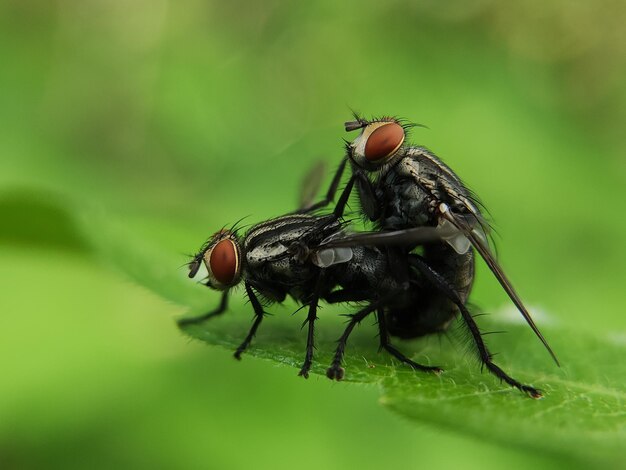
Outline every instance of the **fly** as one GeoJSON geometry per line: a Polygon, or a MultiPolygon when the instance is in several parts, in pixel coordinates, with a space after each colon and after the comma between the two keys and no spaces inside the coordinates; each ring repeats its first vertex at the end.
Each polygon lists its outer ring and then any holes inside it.
{"type": "Polygon", "coordinates": [[[207,287],[222,291],[222,297],[218,307],[202,316],[178,320],[180,326],[203,322],[224,313],[227,309],[229,292],[242,282],[254,312],[254,323],[234,355],[238,360],[250,344],[265,315],[264,304],[284,301],[288,295],[308,307],[308,314],[304,324],[308,324],[306,354],[299,375],[307,377],[312,366],[314,347],[314,327],[319,300],[329,303],[366,302],[366,306],[357,312],[349,315],[350,321],[338,343],[333,361],[327,371],[327,377],[340,381],[344,376],[342,365],[346,344],[354,327],[370,314],[377,313],[381,347],[412,369],[439,373],[440,367],[418,364],[407,357],[391,344],[385,318],[391,312],[410,308],[419,295],[416,285],[420,283],[418,270],[413,268],[411,258],[400,254],[399,250],[390,250],[357,245],[335,247],[331,245],[350,235],[344,223],[334,214],[319,216],[304,214],[290,214],[255,225],[243,236],[232,230],[222,230],[213,235],[189,263],[189,277],[194,278],[203,262],[208,270],[207,287]]]}
{"type": "Polygon", "coordinates": [[[418,246],[423,245],[421,273],[436,289],[423,293],[427,298],[418,314],[407,312],[390,315],[390,327],[397,335],[409,338],[421,336],[445,329],[459,312],[468,328],[477,347],[480,359],[491,373],[513,386],[520,388],[520,384],[505,373],[494,363],[473,318],[465,308],[474,280],[474,254],[472,247],[478,252],[528,323],[558,365],[558,360],[492,253],[487,240],[489,225],[481,212],[481,205],[477,198],[464,184],[454,171],[426,148],[412,145],[406,142],[407,131],[413,126],[396,118],[386,117],[366,120],[355,114],[355,120],[345,123],[346,131],[360,130],[360,134],[352,142],[346,142],[346,156],[342,161],[323,200],[306,208],[301,212],[311,212],[323,207],[333,200],[346,166],[350,163],[352,174],[341,196],[345,200],[356,185],[362,212],[375,225],[377,232],[359,233],[333,243],[337,247],[356,243],[374,246],[399,247],[409,254],[418,246]]]}

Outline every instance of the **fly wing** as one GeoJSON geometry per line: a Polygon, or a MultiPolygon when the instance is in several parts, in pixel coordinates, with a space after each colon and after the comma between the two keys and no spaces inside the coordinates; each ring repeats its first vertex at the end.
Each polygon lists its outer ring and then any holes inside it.
{"type": "Polygon", "coordinates": [[[560,366],[559,362],[555,354],[538,328],[509,280],[491,252],[485,238],[481,237],[474,227],[461,217],[457,216],[450,211],[447,206],[442,204],[441,212],[443,218],[449,222],[467,237],[472,245],[479,253],[517,308],[533,331],[541,341],[552,357],[556,364],[560,366]]]}
{"type": "Polygon", "coordinates": [[[324,176],[326,172],[327,166],[322,160],[313,166],[307,173],[302,181],[301,189],[299,199],[298,211],[303,210],[312,205],[320,189],[324,176]]]}
{"type": "Polygon", "coordinates": [[[336,237],[325,240],[320,244],[319,248],[353,247],[358,246],[400,246],[417,245],[431,242],[442,241],[447,237],[451,237],[460,233],[454,226],[448,226],[446,227],[419,227],[388,232],[364,232],[345,234],[340,237],[336,237]]]}

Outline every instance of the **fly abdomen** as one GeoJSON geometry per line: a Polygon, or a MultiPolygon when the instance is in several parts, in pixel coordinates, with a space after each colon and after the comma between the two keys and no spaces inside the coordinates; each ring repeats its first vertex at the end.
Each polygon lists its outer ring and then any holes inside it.
{"type": "Polygon", "coordinates": [[[425,245],[423,257],[430,267],[441,275],[456,292],[463,303],[467,302],[473,284],[475,260],[473,250],[469,250],[463,254],[457,253],[451,246],[441,243],[436,244],[425,245]]]}

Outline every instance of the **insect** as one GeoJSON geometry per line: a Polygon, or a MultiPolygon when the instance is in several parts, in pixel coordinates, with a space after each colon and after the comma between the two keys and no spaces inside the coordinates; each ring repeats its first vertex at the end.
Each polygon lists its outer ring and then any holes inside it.
{"type": "Polygon", "coordinates": [[[313,361],[314,341],[314,326],[319,299],[329,303],[350,302],[367,302],[366,306],[350,316],[350,321],[339,341],[333,361],[327,372],[328,378],[342,380],[345,371],[341,366],[347,341],[355,325],[375,311],[378,318],[380,345],[397,359],[417,370],[440,372],[440,367],[421,365],[408,358],[390,343],[385,316],[391,312],[409,310],[420,298],[420,274],[412,263],[420,264],[396,249],[389,250],[348,243],[343,246],[333,246],[339,240],[349,240],[350,234],[340,216],[346,201],[342,198],[333,214],[322,216],[303,214],[290,214],[255,225],[242,238],[234,230],[221,230],[211,237],[189,264],[189,277],[195,277],[203,262],[209,273],[207,286],[223,291],[219,306],[203,316],[179,320],[180,325],[202,322],[221,314],[226,310],[230,291],[242,282],[254,311],[254,322],[248,334],[234,354],[238,360],[248,347],[265,315],[263,303],[283,302],[288,295],[309,307],[305,322],[308,326],[306,353],[299,375],[307,377],[313,361]]]}
{"type": "Polygon", "coordinates": [[[558,360],[490,250],[486,235],[490,226],[480,211],[481,203],[450,168],[426,148],[411,145],[406,142],[407,131],[413,126],[392,116],[366,120],[355,114],[355,120],[345,123],[346,132],[361,130],[360,134],[352,142],[346,142],[346,156],[342,161],[323,200],[306,208],[302,212],[311,212],[323,207],[333,200],[348,161],[353,172],[342,196],[345,200],[355,183],[363,214],[376,225],[377,232],[356,234],[343,242],[387,246],[401,246],[407,254],[422,243],[422,274],[436,289],[427,294],[419,314],[398,312],[389,315],[389,330],[396,335],[409,338],[444,330],[459,311],[477,347],[480,359],[490,372],[502,380],[534,396],[534,392],[530,391],[509,376],[493,363],[491,354],[482,339],[479,328],[464,307],[472,288],[475,262],[472,247],[479,253],[532,329],[539,338],[558,365],[558,360]],[[432,242],[433,236],[439,230],[439,241],[432,242]]]}

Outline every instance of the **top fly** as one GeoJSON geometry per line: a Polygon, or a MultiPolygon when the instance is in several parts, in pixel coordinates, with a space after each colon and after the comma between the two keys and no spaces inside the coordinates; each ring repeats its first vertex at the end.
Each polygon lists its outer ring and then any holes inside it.
{"type": "MultiPolygon", "coordinates": [[[[333,199],[346,164],[350,163],[352,175],[342,194],[343,199],[356,185],[363,214],[374,223],[378,231],[353,235],[342,243],[359,243],[382,246],[401,246],[408,252],[425,241],[431,241],[423,244],[423,259],[441,288],[435,296],[441,297],[442,302],[429,312],[422,312],[422,316],[431,316],[435,325],[458,311],[457,299],[465,304],[470,294],[474,277],[474,256],[472,247],[479,253],[532,329],[542,342],[557,364],[558,360],[492,253],[487,240],[489,225],[481,213],[481,204],[453,170],[427,149],[407,143],[407,134],[412,125],[394,117],[384,117],[367,120],[355,114],[355,120],[344,123],[347,132],[361,130],[354,140],[346,142],[346,155],[334,177],[325,199],[304,209],[305,213],[321,208],[333,199]],[[432,237],[438,233],[439,241],[432,243],[432,237]]],[[[470,319],[463,317],[478,347],[480,359],[491,372],[506,381],[502,371],[492,361],[487,348],[479,344],[480,332],[470,319]]],[[[426,333],[422,324],[404,318],[397,319],[406,337],[415,337],[426,333]]]]}

